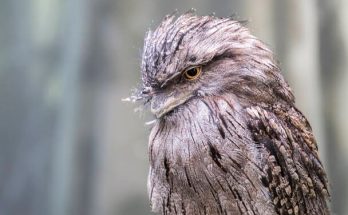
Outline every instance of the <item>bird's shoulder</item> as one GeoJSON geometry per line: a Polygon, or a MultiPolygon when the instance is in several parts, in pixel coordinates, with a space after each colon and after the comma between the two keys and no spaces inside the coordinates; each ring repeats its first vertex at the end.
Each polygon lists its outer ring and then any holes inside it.
{"type": "Polygon", "coordinates": [[[258,144],[267,149],[268,155],[267,163],[264,170],[267,174],[262,180],[269,189],[273,197],[273,201],[280,214],[301,214],[305,212],[307,214],[328,214],[326,199],[328,195],[328,184],[326,175],[322,165],[319,159],[317,144],[310,125],[305,117],[296,107],[286,104],[274,104],[272,105],[257,105],[246,107],[246,113],[248,116],[248,125],[256,144],[258,144]]]}
{"type": "Polygon", "coordinates": [[[298,141],[304,144],[306,148],[310,149],[310,152],[317,155],[318,151],[317,143],[313,134],[312,129],[308,121],[304,115],[295,107],[290,105],[280,104],[276,104],[272,105],[258,105],[246,107],[246,111],[249,116],[249,125],[253,131],[254,137],[263,137],[268,136],[268,137],[280,139],[285,138],[291,143],[298,141]]]}

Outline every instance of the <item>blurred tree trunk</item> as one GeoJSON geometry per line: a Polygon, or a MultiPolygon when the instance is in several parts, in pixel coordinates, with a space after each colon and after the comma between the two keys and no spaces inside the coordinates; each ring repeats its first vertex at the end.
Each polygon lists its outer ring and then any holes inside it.
{"type": "MultiPolygon", "coordinates": [[[[0,115],[1,119],[0,182],[0,214],[26,214],[30,215],[67,214],[82,214],[89,209],[89,203],[83,200],[84,196],[80,197],[81,190],[89,190],[87,186],[76,188],[78,171],[78,167],[76,159],[82,156],[76,145],[77,135],[77,115],[79,99],[80,65],[84,58],[85,34],[87,20],[86,15],[88,5],[83,0],[71,0],[65,1],[53,0],[49,1],[43,0],[26,1],[12,0],[2,2],[0,9],[0,23],[2,31],[0,41],[0,80],[1,108],[0,115]],[[78,211],[73,208],[83,208],[78,211]]],[[[89,162],[83,166],[88,168],[89,162]]]]}
{"type": "Polygon", "coordinates": [[[0,214],[32,214],[43,215],[48,213],[49,179],[49,170],[48,172],[50,154],[45,153],[51,150],[52,145],[46,138],[53,135],[51,122],[55,119],[53,118],[54,109],[50,107],[44,89],[46,88],[45,84],[49,76],[45,75],[42,70],[45,66],[36,64],[36,56],[32,53],[42,51],[35,49],[35,41],[31,33],[31,27],[34,21],[30,19],[33,8],[30,1],[13,0],[1,2],[0,13],[0,27],[1,31],[0,44],[0,96],[1,100],[0,105],[0,144],[1,148],[0,153],[0,214]]]}
{"type": "Polygon", "coordinates": [[[275,49],[275,21],[274,4],[276,0],[270,0],[258,1],[248,0],[244,2],[245,6],[245,14],[247,14],[251,17],[244,17],[249,23],[248,25],[252,33],[262,40],[264,42],[269,45],[271,49],[275,49]]]}
{"type": "Polygon", "coordinates": [[[333,118],[335,122],[334,129],[332,137],[337,137],[338,149],[336,152],[332,152],[332,158],[336,157],[339,153],[341,158],[338,162],[342,162],[339,169],[336,162],[332,162],[332,166],[335,166],[337,171],[331,177],[333,186],[335,186],[335,190],[337,193],[333,200],[335,207],[337,203],[337,214],[348,214],[348,205],[346,201],[348,198],[348,188],[347,184],[348,178],[348,158],[347,154],[348,150],[348,134],[347,130],[348,124],[348,116],[347,112],[348,108],[348,40],[348,13],[347,15],[348,7],[348,1],[341,0],[336,3],[338,10],[338,18],[336,27],[338,35],[340,35],[338,46],[342,46],[339,53],[340,55],[340,62],[338,65],[338,76],[332,84],[334,90],[331,94],[330,98],[335,99],[328,108],[333,109],[327,119],[333,118]],[[339,183],[335,183],[336,179],[340,179],[339,183]],[[343,175],[339,174],[343,172],[343,175]]]}
{"type": "Polygon", "coordinates": [[[326,148],[328,153],[329,172],[332,195],[332,212],[336,214],[348,214],[347,197],[348,199],[348,189],[347,185],[348,177],[348,160],[347,156],[348,148],[348,138],[347,127],[348,117],[347,113],[348,107],[348,74],[347,70],[348,66],[348,18],[347,14],[348,8],[348,2],[341,0],[325,1],[319,1],[321,18],[320,21],[320,55],[321,73],[325,81],[323,87],[323,94],[326,98],[325,107],[325,125],[328,132],[328,140],[330,140],[326,148]]]}
{"type": "MultiPolygon", "coordinates": [[[[57,126],[52,157],[53,162],[52,166],[51,197],[50,214],[56,215],[67,214],[88,214],[89,204],[85,202],[88,197],[84,191],[89,191],[89,187],[83,183],[86,178],[79,178],[85,176],[83,173],[90,163],[86,160],[80,161],[84,158],[83,153],[87,153],[80,149],[79,134],[80,122],[79,113],[81,98],[81,75],[82,65],[86,60],[86,56],[88,44],[88,22],[89,2],[81,0],[66,0],[61,3],[59,15],[60,24],[59,22],[60,31],[56,36],[57,46],[59,50],[60,59],[57,64],[57,73],[61,89],[61,94],[59,102],[59,108],[57,111],[57,126]],[[80,164],[86,161],[82,166],[80,164]]],[[[39,1],[40,4],[44,3],[39,1]]]]}

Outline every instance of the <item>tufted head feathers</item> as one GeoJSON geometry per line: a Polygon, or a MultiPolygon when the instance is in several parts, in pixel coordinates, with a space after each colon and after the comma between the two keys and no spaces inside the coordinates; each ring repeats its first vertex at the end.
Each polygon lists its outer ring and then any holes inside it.
{"type": "Polygon", "coordinates": [[[174,97],[170,100],[172,109],[190,99],[200,96],[206,96],[224,93],[232,93],[239,97],[256,98],[256,102],[261,99],[267,102],[280,98],[287,102],[293,102],[293,96],[288,86],[280,74],[272,53],[264,44],[255,37],[239,22],[230,18],[220,18],[213,16],[198,16],[190,12],[177,17],[168,14],[155,31],[149,31],[146,36],[142,58],[141,68],[142,78],[142,89],[138,96],[158,105],[163,106],[167,97],[174,97]],[[202,66],[202,76],[194,82],[183,81],[181,77],[186,68],[202,66]]]}

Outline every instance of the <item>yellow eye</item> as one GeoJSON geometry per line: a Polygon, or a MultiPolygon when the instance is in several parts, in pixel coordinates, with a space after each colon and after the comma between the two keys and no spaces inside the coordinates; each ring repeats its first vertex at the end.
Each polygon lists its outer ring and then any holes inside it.
{"type": "Polygon", "coordinates": [[[193,80],[197,79],[200,75],[202,70],[202,67],[200,66],[198,67],[193,67],[186,70],[185,70],[183,74],[186,79],[189,80],[193,80]]]}

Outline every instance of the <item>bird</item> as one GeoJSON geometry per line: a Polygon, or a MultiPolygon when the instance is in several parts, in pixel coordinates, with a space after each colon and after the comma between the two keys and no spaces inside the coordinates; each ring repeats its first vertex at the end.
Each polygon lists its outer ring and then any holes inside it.
{"type": "Polygon", "coordinates": [[[270,48],[251,33],[246,24],[232,17],[218,17],[214,15],[201,16],[191,11],[180,15],[174,14],[167,15],[155,30],[150,30],[146,33],[141,61],[141,84],[132,96],[132,101],[141,101],[143,106],[150,110],[154,118],[148,140],[149,170],[147,187],[152,211],[158,214],[212,214],[258,214],[267,215],[280,214],[285,215],[290,214],[325,215],[330,214],[328,203],[330,196],[327,176],[319,156],[317,144],[308,120],[296,106],[293,92],[283,76],[278,62],[270,48]]]}

